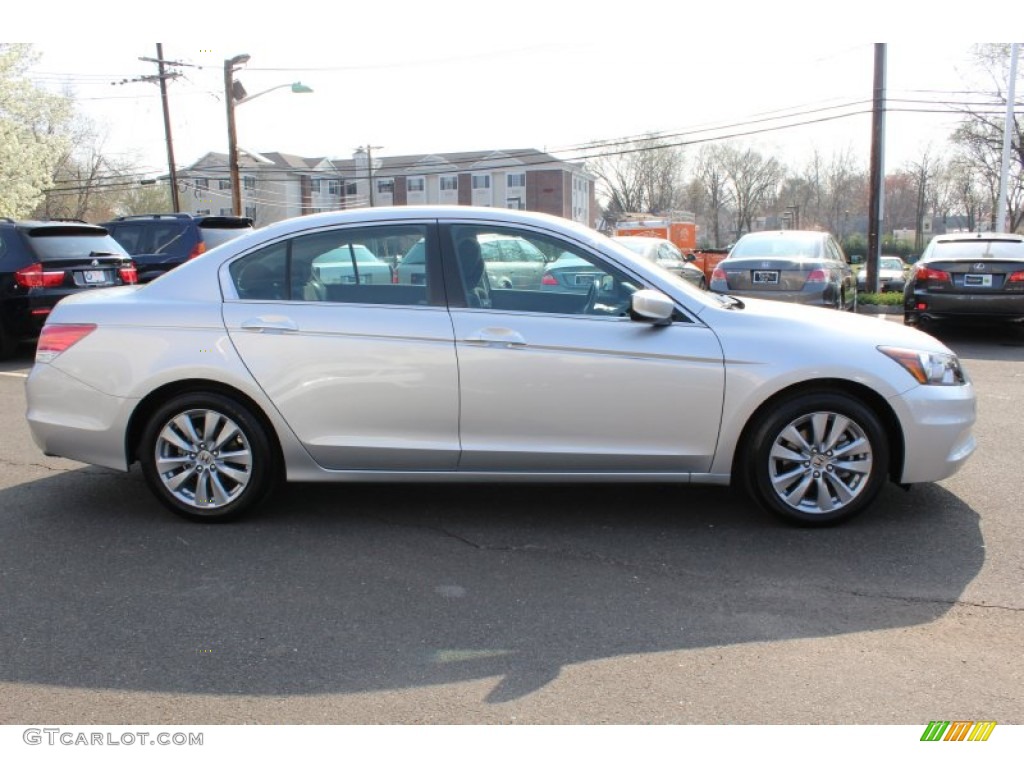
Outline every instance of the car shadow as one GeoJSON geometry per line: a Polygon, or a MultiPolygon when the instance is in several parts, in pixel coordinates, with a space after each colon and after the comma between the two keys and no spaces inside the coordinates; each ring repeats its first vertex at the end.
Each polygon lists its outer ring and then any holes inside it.
{"type": "Polygon", "coordinates": [[[151,499],[139,474],[85,468],[0,490],[5,535],[0,540],[0,680],[82,688],[207,694],[284,695],[379,691],[496,678],[487,702],[511,701],[542,688],[569,665],[618,656],[835,635],[924,624],[944,616],[982,567],[984,549],[977,513],[939,485],[923,485],[908,493],[890,486],[870,510],[841,527],[813,530],[780,524],[728,489],[648,485],[289,485],[244,522],[202,526],[179,520],[151,499]]]}
{"type": "Polygon", "coordinates": [[[981,320],[963,321],[955,320],[925,323],[920,329],[933,336],[949,347],[962,358],[995,361],[1018,361],[1021,356],[1021,349],[1024,349],[1024,325],[1004,322],[996,322],[981,320]]]}

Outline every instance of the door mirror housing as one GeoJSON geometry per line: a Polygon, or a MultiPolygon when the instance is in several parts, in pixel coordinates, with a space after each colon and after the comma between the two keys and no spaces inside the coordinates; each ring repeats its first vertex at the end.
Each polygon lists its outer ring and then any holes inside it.
{"type": "Polygon", "coordinates": [[[675,308],[674,302],[666,295],[656,290],[645,289],[636,291],[632,296],[630,315],[634,321],[651,323],[656,326],[666,326],[671,324],[675,308]]]}

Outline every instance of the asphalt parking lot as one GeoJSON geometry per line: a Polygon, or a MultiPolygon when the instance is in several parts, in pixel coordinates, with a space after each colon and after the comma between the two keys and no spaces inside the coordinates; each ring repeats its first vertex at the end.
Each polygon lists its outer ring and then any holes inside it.
{"type": "Polygon", "coordinates": [[[978,451],[958,476],[905,491],[890,485],[870,511],[838,529],[806,530],[783,526],[728,489],[657,486],[548,487],[540,486],[289,486],[250,519],[226,526],[193,525],[173,517],[151,498],[136,467],[128,475],[43,456],[32,443],[24,420],[24,375],[32,364],[29,352],[0,366],[0,723],[867,723],[924,724],[937,718],[1024,723],[1024,561],[1019,447],[1024,443],[1024,330],[991,327],[936,333],[962,356],[979,393],[978,451]]]}

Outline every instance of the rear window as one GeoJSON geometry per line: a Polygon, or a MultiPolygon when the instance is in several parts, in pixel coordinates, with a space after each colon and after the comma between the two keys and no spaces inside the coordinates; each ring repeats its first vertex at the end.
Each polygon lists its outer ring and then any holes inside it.
{"type": "Polygon", "coordinates": [[[999,240],[972,240],[966,241],[936,242],[932,250],[928,256],[928,260],[938,260],[950,258],[974,258],[978,257],[1013,258],[1017,259],[1024,258],[1024,242],[999,240]]]}
{"type": "Polygon", "coordinates": [[[797,256],[816,257],[820,256],[820,239],[797,238],[789,237],[774,237],[770,238],[740,238],[729,257],[768,256],[797,256]]]}
{"type": "Polygon", "coordinates": [[[203,226],[201,230],[204,242],[209,250],[213,248],[237,238],[249,232],[253,231],[251,227],[238,228],[234,227],[230,228],[211,228],[203,226]]]}
{"type": "Polygon", "coordinates": [[[43,227],[26,231],[33,250],[42,262],[64,259],[86,257],[91,255],[110,254],[121,256],[127,256],[125,249],[113,238],[105,232],[97,233],[96,229],[57,228],[43,227]]]}
{"type": "Polygon", "coordinates": [[[106,225],[112,235],[130,255],[151,254],[167,254],[188,253],[192,248],[186,237],[189,224],[182,221],[171,220],[169,221],[140,221],[113,223],[106,225]]]}

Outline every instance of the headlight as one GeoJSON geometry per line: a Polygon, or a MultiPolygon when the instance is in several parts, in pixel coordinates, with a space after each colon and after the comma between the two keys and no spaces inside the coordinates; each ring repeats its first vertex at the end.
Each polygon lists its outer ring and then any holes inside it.
{"type": "Polygon", "coordinates": [[[887,347],[878,347],[878,350],[900,365],[921,384],[930,385],[954,386],[966,384],[967,380],[957,356],[949,353],[925,352],[911,349],[887,347]]]}

